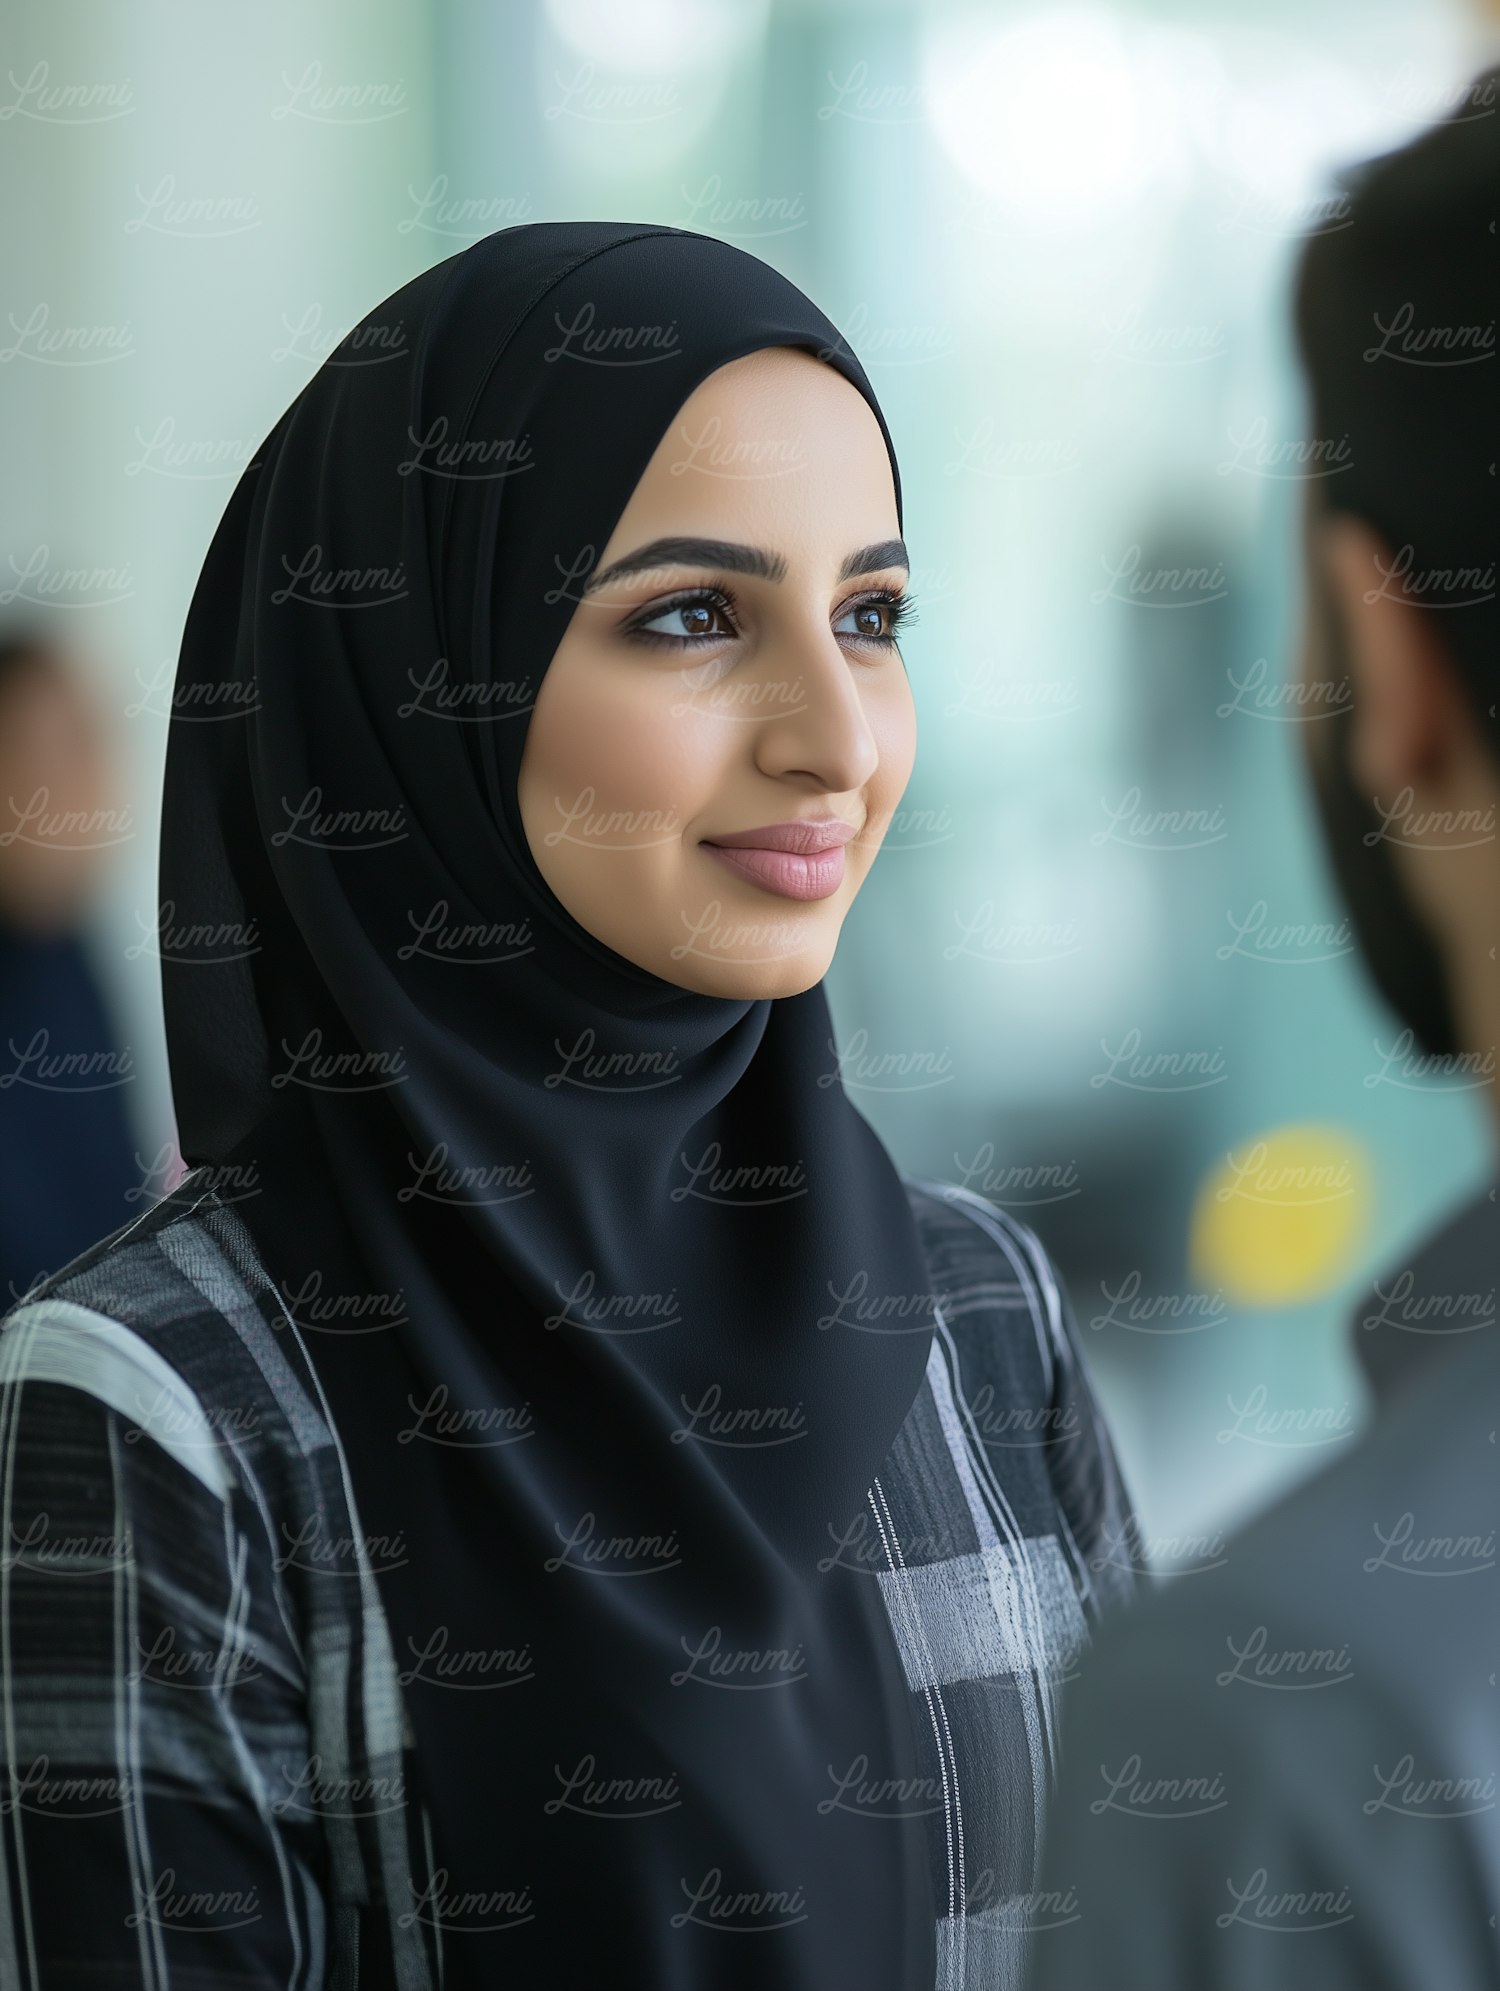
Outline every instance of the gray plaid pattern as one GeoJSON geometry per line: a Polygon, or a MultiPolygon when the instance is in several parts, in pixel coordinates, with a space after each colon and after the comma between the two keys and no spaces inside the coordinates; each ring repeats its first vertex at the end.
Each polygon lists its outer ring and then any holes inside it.
{"type": "MultiPolygon", "coordinates": [[[[197,1170],[163,1201],[44,1281],[0,1322],[0,1988],[288,1986],[431,1991],[442,1979],[442,1904],[397,1665],[339,1448],[303,1344],[243,1225],[197,1170]],[[313,1537],[353,1545],[344,1565],[296,1550],[313,1537]]],[[[830,1539],[828,1555],[878,1582],[912,1695],[925,1784],[942,1802],[925,1806],[938,1915],[938,1991],[1008,1991],[1019,1984],[1028,1931],[1055,1910],[1036,1895],[1038,1841],[1054,1768],[1057,1694],[1101,1611],[1133,1588],[1130,1563],[1099,1547],[1128,1539],[1131,1519],[1063,1296],[1035,1237],[985,1199],[948,1184],[907,1182],[940,1303],[926,1379],[848,1540],[830,1539]]]]}

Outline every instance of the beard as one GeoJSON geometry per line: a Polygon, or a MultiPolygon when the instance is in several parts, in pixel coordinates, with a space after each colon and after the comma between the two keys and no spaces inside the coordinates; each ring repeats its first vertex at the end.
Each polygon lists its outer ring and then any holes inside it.
{"type": "MultiPolygon", "coordinates": [[[[1409,1029],[1428,1056],[1454,1058],[1462,1051],[1445,965],[1436,938],[1405,890],[1373,799],[1363,794],[1352,772],[1353,711],[1348,707],[1319,723],[1326,731],[1310,755],[1311,781],[1328,857],[1368,973],[1382,998],[1409,1029]]],[[[1341,616],[1326,581],[1317,586],[1328,679],[1349,678],[1347,645],[1341,616]]]]}

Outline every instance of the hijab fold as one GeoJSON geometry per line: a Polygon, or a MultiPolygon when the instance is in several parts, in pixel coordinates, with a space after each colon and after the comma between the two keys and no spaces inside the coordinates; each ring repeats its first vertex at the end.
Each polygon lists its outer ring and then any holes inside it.
{"type": "Polygon", "coordinates": [[[914,1774],[908,1690],[875,1580],[837,1556],[921,1384],[934,1326],[929,1276],[900,1175],[842,1086],[823,986],[780,1001],[719,999],[673,985],[617,954],[573,919],[540,876],[522,825],[516,787],[528,716],[581,589],[661,438],[695,385],[727,361],[769,345],[809,348],[859,389],[891,442],[868,379],[830,321],[779,273],[726,243],[672,228],[553,223],[503,230],[405,284],[344,339],[268,436],[218,526],[187,620],[168,744],[160,882],[168,1043],[181,1144],[248,1224],[329,1398],[404,1683],[440,1884],[404,1907],[439,1925],[447,1985],[924,1988],[934,1980],[934,1916],[921,1805],[841,1798],[852,1764],[867,1785],[914,1774]],[[718,1193],[700,1172],[711,1155],[723,1180],[775,1185],[718,1193]]]}

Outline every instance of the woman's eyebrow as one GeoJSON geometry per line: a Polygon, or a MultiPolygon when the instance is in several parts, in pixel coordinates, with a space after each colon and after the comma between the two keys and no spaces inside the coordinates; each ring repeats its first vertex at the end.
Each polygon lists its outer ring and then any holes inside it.
{"type": "MultiPolygon", "coordinates": [[[[655,540],[592,574],[582,590],[585,596],[597,592],[612,582],[663,567],[689,565],[723,569],[774,582],[784,579],[788,568],[784,556],[744,543],[694,537],[668,537],[655,540]]],[[[895,567],[909,570],[909,558],[903,541],[898,538],[870,544],[845,557],[837,577],[841,582],[864,573],[895,567]]]]}

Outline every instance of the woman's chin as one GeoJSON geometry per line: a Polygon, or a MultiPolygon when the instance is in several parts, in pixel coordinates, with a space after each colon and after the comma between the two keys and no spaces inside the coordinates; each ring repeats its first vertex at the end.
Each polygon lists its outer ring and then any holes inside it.
{"type": "Polygon", "coordinates": [[[726,999],[755,1001],[800,995],[823,979],[832,958],[837,938],[836,926],[830,935],[809,930],[799,937],[799,944],[790,945],[785,934],[758,950],[752,938],[746,937],[733,949],[733,957],[696,950],[654,965],[652,971],[685,988],[726,999]]]}

